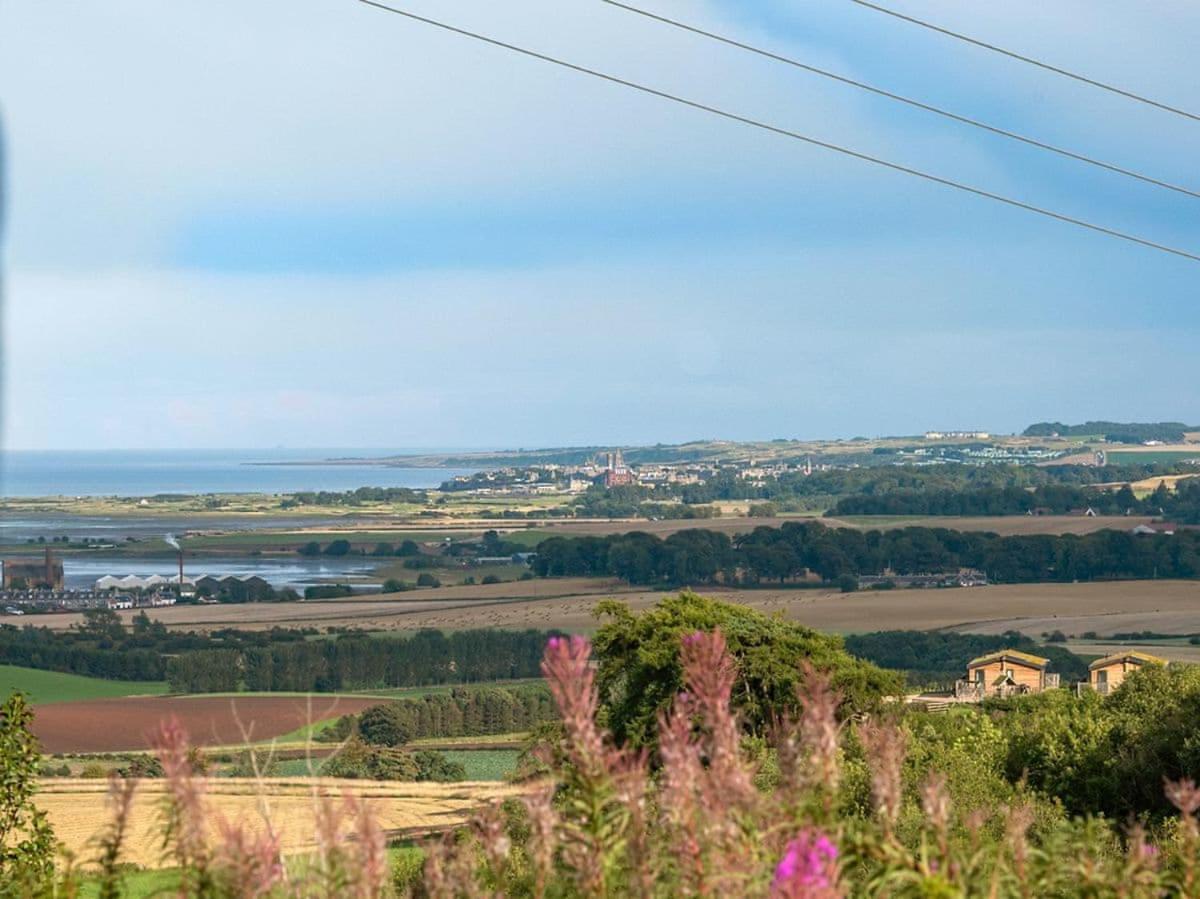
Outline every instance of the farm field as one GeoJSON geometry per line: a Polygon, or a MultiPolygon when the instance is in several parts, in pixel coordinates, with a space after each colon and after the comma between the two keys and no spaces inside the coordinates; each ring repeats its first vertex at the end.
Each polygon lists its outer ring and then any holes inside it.
{"type": "Polygon", "coordinates": [[[37,709],[32,728],[47,753],[109,752],[146,749],[160,722],[173,716],[178,719],[196,746],[237,745],[264,740],[294,732],[306,724],[364,710],[380,701],[376,698],[336,694],[304,696],[255,695],[128,698],[113,698],[51,704],[37,709]]]}
{"type": "MultiPolygon", "coordinates": [[[[183,605],[154,610],[153,618],[169,626],[203,631],[224,627],[251,629],[268,629],[273,626],[321,626],[349,624],[367,629],[389,629],[377,622],[400,618],[423,611],[438,610],[451,606],[480,603],[489,606],[508,601],[597,594],[614,595],[629,591],[629,586],[613,578],[563,578],[519,581],[498,584],[431,588],[377,596],[294,603],[183,605]]],[[[65,630],[83,622],[79,614],[56,614],[39,617],[38,623],[56,630],[65,630]]],[[[120,613],[128,626],[136,612],[125,611],[120,613]]]]}
{"type": "MultiPolygon", "coordinates": [[[[124,874],[120,882],[121,899],[159,899],[166,896],[177,895],[179,884],[179,871],[175,868],[163,869],[133,869],[124,874]]],[[[97,877],[84,879],[80,886],[79,899],[100,899],[100,884],[97,877]]],[[[387,850],[389,859],[394,866],[401,857],[415,855],[423,857],[423,850],[414,846],[395,846],[387,850]]],[[[293,868],[302,868],[306,861],[305,856],[295,856],[287,861],[289,871],[293,868]]]]}
{"type": "Polygon", "coordinates": [[[849,527],[865,530],[887,530],[906,527],[942,528],[961,531],[979,531],[992,532],[1004,536],[1042,534],[1086,534],[1107,529],[1128,531],[1139,524],[1146,524],[1153,520],[1149,517],[1101,516],[1097,517],[1056,515],[1035,516],[1015,515],[966,517],[948,516],[851,516],[821,519],[822,523],[835,527],[849,527]]]}
{"type": "Polygon", "coordinates": [[[6,696],[16,691],[24,691],[35,705],[102,698],[162,694],[167,692],[167,683],[159,681],[117,681],[8,665],[0,665],[0,696],[6,696]]]}
{"type": "Polygon", "coordinates": [[[1092,655],[1100,657],[1127,650],[1143,652],[1163,658],[1169,661],[1191,664],[1200,664],[1200,645],[1189,644],[1186,639],[1172,640],[1093,641],[1089,640],[1069,640],[1064,646],[1071,651],[1081,655],[1092,655]]]}
{"type": "Polygon", "coordinates": [[[1185,461],[1200,458],[1200,446],[1179,445],[1175,446],[1154,447],[1141,449],[1137,448],[1125,448],[1108,452],[1108,459],[1111,464],[1174,464],[1185,461]]]}
{"type": "MultiPolygon", "coordinates": [[[[1200,633],[1200,581],[1123,581],[1094,583],[1001,585],[975,589],[883,591],[848,594],[822,589],[752,589],[700,588],[702,593],[768,612],[777,612],[817,629],[847,633],[894,629],[941,629],[993,633],[1015,628],[1033,634],[1060,629],[1067,633],[1152,631],[1166,633],[1200,633]]],[[[617,598],[637,609],[649,608],[670,590],[641,591],[607,579],[572,578],[420,591],[425,595],[479,596],[479,601],[415,602],[407,599],[339,600],[285,604],[173,607],[155,613],[169,626],[203,630],[232,625],[253,630],[282,625],[347,626],[376,632],[429,628],[452,630],[487,628],[592,631],[597,625],[592,613],[598,599],[617,598]]],[[[45,619],[54,628],[69,627],[75,616],[59,615],[45,619]]]]}
{"type": "MultiPolygon", "coordinates": [[[[700,589],[700,593],[783,616],[824,632],[857,633],[882,630],[943,629],[979,633],[1001,633],[1012,628],[1033,635],[1060,629],[1071,635],[1092,631],[1102,634],[1148,630],[1165,633],[1200,633],[1200,581],[1127,581],[1098,583],[1005,585],[962,589],[875,591],[847,594],[826,590],[764,589],[750,590],[700,589]]],[[[431,627],[453,629],[480,627],[559,629],[570,632],[590,632],[597,626],[592,612],[599,596],[579,596],[423,612],[390,621],[380,618],[378,626],[406,628],[431,627]]],[[[635,609],[645,609],[660,600],[668,591],[643,591],[615,596],[635,609]]]]}
{"type": "MultiPolygon", "coordinates": [[[[449,536],[460,538],[477,536],[487,529],[495,529],[507,539],[533,549],[542,540],[555,536],[600,536],[638,531],[663,538],[683,530],[704,529],[735,535],[749,532],[759,527],[777,528],[784,524],[813,520],[830,527],[849,527],[861,529],[890,529],[898,527],[940,527],[959,530],[992,531],[1002,534],[1082,534],[1109,528],[1127,529],[1152,519],[1145,517],[1064,515],[1021,516],[862,516],[824,517],[816,513],[751,518],[740,514],[707,519],[580,519],[518,524],[507,522],[460,523],[457,528],[406,532],[405,525],[397,526],[397,530],[297,533],[290,535],[289,547],[314,539],[324,541],[341,537],[363,545],[410,538],[420,541],[437,541],[449,536]]],[[[193,538],[214,549],[222,547],[267,548],[277,537],[268,532],[249,533],[193,538]]]]}
{"type": "Polygon", "coordinates": [[[507,778],[516,768],[520,751],[511,749],[491,749],[489,750],[444,750],[443,755],[450,761],[463,764],[469,781],[501,781],[507,778]]]}
{"type": "Polygon", "coordinates": [[[1180,482],[1200,476],[1200,472],[1195,474],[1169,475],[1151,477],[1130,483],[1130,487],[1138,496],[1143,496],[1153,492],[1161,485],[1165,485],[1170,491],[1178,488],[1180,482]]]}
{"type": "MultiPolygon", "coordinates": [[[[260,811],[264,803],[281,836],[284,852],[291,854],[313,850],[314,789],[320,790],[336,800],[346,793],[367,801],[390,836],[404,836],[439,830],[462,822],[476,806],[519,794],[519,787],[492,781],[449,784],[314,779],[306,778],[270,778],[260,782],[240,779],[212,779],[206,783],[206,798],[212,815],[221,815],[231,822],[244,823],[248,830],[259,832],[264,826],[260,811]]],[[[46,814],[60,841],[85,864],[96,850],[88,843],[109,818],[106,806],[107,784],[101,780],[47,779],[42,781],[34,802],[46,814]]],[[[165,792],[162,780],[143,780],[138,787],[130,819],[128,852],[124,860],[150,868],[165,866],[161,851],[162,834],[161,807],[165,792]]]]}

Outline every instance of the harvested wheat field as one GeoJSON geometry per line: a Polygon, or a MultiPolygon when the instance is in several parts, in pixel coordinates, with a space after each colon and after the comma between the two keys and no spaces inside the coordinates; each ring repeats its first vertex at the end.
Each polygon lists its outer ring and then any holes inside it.
{"type": "Polygon", "coordinates": [[[310,697],[299,695],[278,695],[159,697],[133,697],[58,703],[37,708],[32,729],[47,753],[111,752],[146,749],[160,723],[172,717],[177,718],[194,744],[206,746],[236,744],[269,739],[297,730],[306,724],[358,711],[379,703],[379,698],[315,694],[310,697]]]}
{"type": "MultiPolygon", "coordinates": [[[[588,578],[578,577],[503,582],[498,584],[443,587],[399,593],[341,599],[277,603],[179,605],[154,609],[150,616],[169,627],[200,631],[232,627],[251,630],[285,627],[344,625],[382,616],[391,619],[429,611],[483,604],[488,605],[517,600],[534,600],[585,595],[614,595],[631,590],[629,586],[614,578],[588,578]]],[[[56,630],[66,630],[84,623],[81,614],[59,614],[45,617],[46,626],[56,630]]],[[[120,612],[128,627],[137,611],[120,612]]]]}
{"type": "MultiPolygon", "coordinates": [[[[846,633],[896,629],[951,629],[991,634],[1014,628],[1032,634],[1056,630],[1079,634],[1093,630],[1101,634],[1147,630],[1175,634],[1200,633],[1200,581],[1126,581],[1101,583],[1008,585],[960,589],[875,591],[847,594],[827,590],[698,588],[700,593],[793,619],[820,630],[846,633]]],[[[284,624],[320,623],[376,631],[404,631],[426,628],[453,630],[487,628],[560,630],[587,633],[598,626],[593,612],[599,599],[614,598],[642,610],[658,602],[668,591],[614,590],[609,582],[571,579],[571,594],[554,596],[551,589],[541,598],[421,604],[385,601],[359,602],[335,601],[237,606],[241,627],[252,628],[284,624]]],[[[187,626],[201,628],[208,626],[197,621],[187,626]]],[[[563,582],[548,579],[545,586],[563,582]]],[[[194,607],[178,611],[205,611],[194,607]]]]}
{"type": "MultiPolygon", "coordinates": [[[[768,589],[744,590],[701,588],[700,593],[769,613],[778,613],[818,630],[845,633],[897,630],[951,629],[964,632],[999,633],[1015,628],[1031,635],[1060,629],[1069,634],[1095,631],[1100,634],[1147,630],[1165,633],[1200,633],[1200,581],[1126,581],[1101,583],[1005,585],[976,588],[878,591],[849,594],[824,590],[768,589]]],[[[571,632],[588,632],[598,625],[593,613],[598,597],[582,597],[499,604],[425,612],[392,620],[380,617],[369,622],[371,627],[401,629],[427,627],[454,629],[485,627],[559,629],[571,632]]],[[[665,595],[663,591],[629,593],[614,597],[638,610],[649,608],[665,595]]]]}
{"type": "Polygon", "coordinates": [[[1133,641],[1111,641],[1071,640],[1061,646],[1080,655],[1101,657],[1110,655],[1118,652],[1133,651],[1141,652],[1175,662],[1190,664],[1200,664],[1200,645],[1193,645],[1182,639],[1173,640],[1133,641]]]}
{"type": "MultiPolygon", "coordinates": [[[[473,810],[486,803],[516,795],[522,788],[497,782],[469,782],[450,784],[273,778],[258,782],[246,779],[223,778],[207,780],[205,794],[208,822],[213,831],[221,820],[244,824],[248,831],[259,832],[264,829],[264,809],[280,835],[284,853],[293,854],[314,849],[314,804],[321,793],[338,802],[348,794],[365,801],[378,816],[382,827],[392,836],[407,836],[437,831],[464,821],[473,810]]],[[[97,851],[91,841],[109,820],[107,784],[103,780],[51,779],[42,781],[34,802],[45,812],[58,837],[84,866],[92,862],[97,851]]],[[[161,812],[166,789],[162,780],[145,780],[139,783],[130,818],[128,848],[121,860],[147,867],[167,867],[172,863],[162,853],[163,830],[161,812]]]]}

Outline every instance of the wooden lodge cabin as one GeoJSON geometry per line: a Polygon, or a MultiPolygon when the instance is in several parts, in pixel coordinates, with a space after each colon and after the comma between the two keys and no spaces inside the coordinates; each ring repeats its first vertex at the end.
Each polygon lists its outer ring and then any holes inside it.
{"type": "Polygon", "coordinates": [[[987,697],[1004,697],[1019,694],[1037,693],[1059,686],[1059,675],[1048,671],[1049,659],[1016,650],[1006,649],[980,656],[967,664],[967,677],[956,684],[955,693],[956,699],[967,701],[981,701],[987,697]]]}
{"type": "Polygon", "coordinates": [[[1167,660],[1140,651],[1123,651],[1096,660],[1089,665],[1089,679],[1086,685],[1102,695],[1106,695],[1117,688],[1129,673],[1137,670],[1146,665],[1168,665],[1167,660]]]}

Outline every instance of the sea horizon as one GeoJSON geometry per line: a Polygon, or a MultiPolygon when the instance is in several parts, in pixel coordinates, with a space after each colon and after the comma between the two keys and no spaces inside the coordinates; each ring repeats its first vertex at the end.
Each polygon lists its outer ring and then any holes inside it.
{"type": "Polygon", "coordinates": [[[426,467],[418,468],[373,464],[365,459],[468,451],[439,448],[343,447],[289,448],[241,449],[134,449],[0,450],[0,496],[7,499],[50,496],[113,496],[142,497],[160,494],[287,493],[302,491],[343,491],[366,487],[434,488],[456,475],[469,473],[475,469],[426,467]],[[362,465],[347,464],[347,459],[364,458],[362,465]]]}

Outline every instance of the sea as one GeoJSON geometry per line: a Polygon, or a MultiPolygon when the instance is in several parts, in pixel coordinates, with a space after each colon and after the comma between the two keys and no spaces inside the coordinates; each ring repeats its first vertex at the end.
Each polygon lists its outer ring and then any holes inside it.
{"type": "Polygon", "coordinates": [[[257,493],[272,494],[311,490],[345,491],[365,486],[384,487],[432,488],[458,475],[471,473],[472,469],[410,468],[380,465],[328,464],[329,459],[377,458],[408,453],[430,453],[434,450],[359,448],[277,449],[241,450],[11,450],[0,453],[0,497],[73,496],[147,497],[162,494],[257,493]]]}
{"type": "MultiPolygon", "coordinates": [[[[314,449],[233,450],[9,451],[0,455],[0,496],[7,498],[55,496],[148,497],[161,494],[286,493],[301,491],[344,491],[366,486],[429,488],[474,469],[406,468],[375,464],[331,464],[322,460],[384,457],[406,453],[433,454],[441,449],[318,448],[314,449]]],[[[10,510],[0,515],[0,544],[14,545],[66,535],[76,544],[85,538],[110,542],[184,532],[196,524],[188,515],[73,515],[35,510],[10,510]]],[[[355,558],[205,558],[187,560],[190,575],[259,575],[277,587],[290,586],[300,589],[313,584],[333,582],[352,583],[359,590],[378,587],[373,561],[355,558]]],[[[172,575],[178,570],[173,558],[90,557],[76,553],[64,557],[66,587],[74,589],[89,588],[105,574],[172,575]]],[[[270,519],[272,527],[320,527],[340,519],[282,513],[270,519]]],[[[262,519],[234,515],[221,518],[221,526],[232,530],[261,526],[262,519]]]]}

